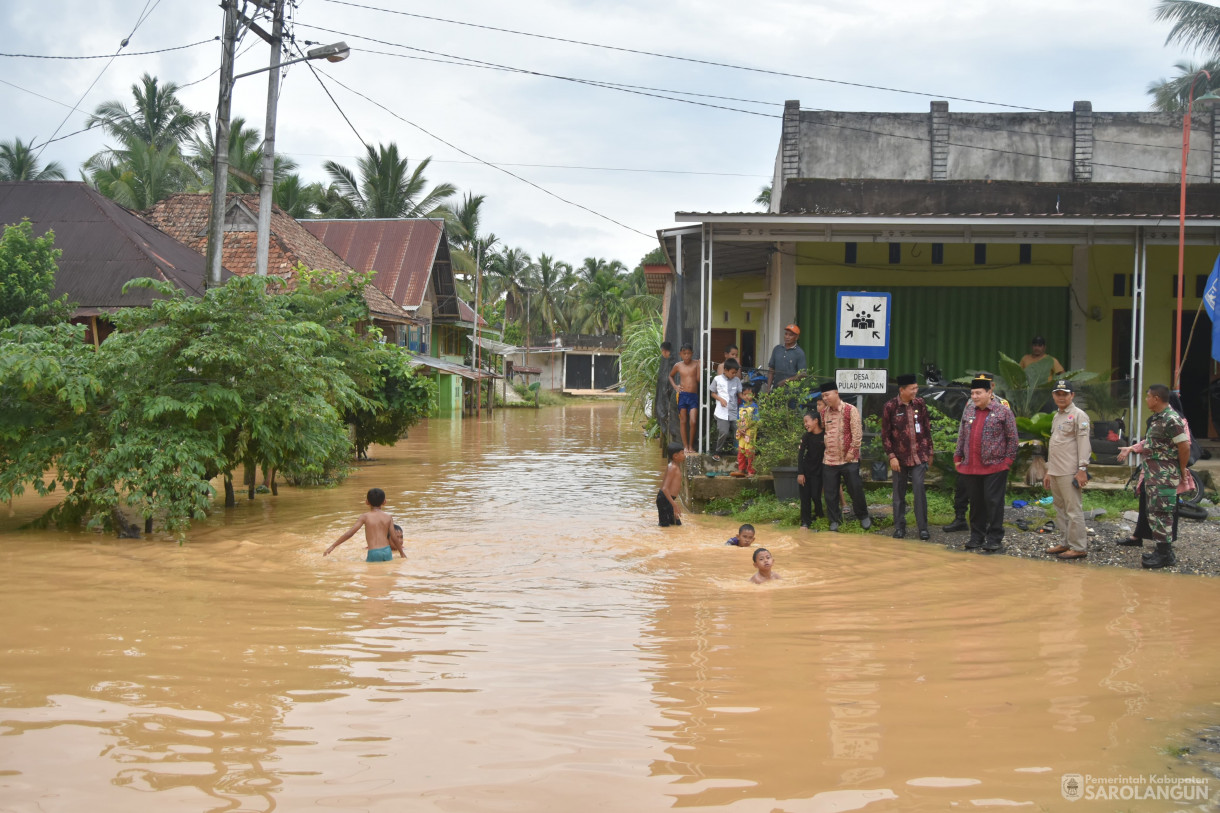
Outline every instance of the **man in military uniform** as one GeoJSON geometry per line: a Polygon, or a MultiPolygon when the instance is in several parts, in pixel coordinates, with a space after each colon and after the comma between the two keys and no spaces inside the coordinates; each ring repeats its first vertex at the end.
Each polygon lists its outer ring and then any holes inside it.
{"type": "MultiPolygon", "coordinates": [[[[1194,483],[1188,471],[1190,437],[1185,420],[1169,404],[1169,389],[1163,385],[1152,385],[1147,391],[1145,401],[1151,413],[1145,438],[1132,446],[1119,448],[1119,462],[1125,461],[1129,453],[1143,454],[1139,487],[1141,518],[1146,515],[1149,532],[1156,545],[1155,551],[1143,555],[1143,568],[1154,569],[1176,565],[1173,545],[1176,535],[1175,505],[1178,495],[1191,489],[1194,483]]],[[[1143,541],[1138,535],[1132,538],[1137,544],[1143,541]]]]}
{"type": "Polygon", "coordinates": [[[1059,544],[1047,549],[1046,553],[1067,560],[1087,557],[1087,536],[1082,507],[1082,491],[1088,480],[1087,470],[1091,455],[1090,426],[1087,414],[1074,404],[1074,392],[1071,382],[1061,378],[1055,384],[1052,395],[1057,408],[1052,424],[1048,443],[1047,472],[1043,480],[1043,486],[1051,491],[1058,516],[1065,521],[1066,544],[1059,544]]]}

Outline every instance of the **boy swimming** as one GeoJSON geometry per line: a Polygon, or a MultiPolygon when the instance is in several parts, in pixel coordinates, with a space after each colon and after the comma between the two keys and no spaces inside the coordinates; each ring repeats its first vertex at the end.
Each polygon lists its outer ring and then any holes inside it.
{"type": "Polygon", "coordinates": [[[660,526],[681,525],[680,515],[682,511],[681,505],[678,501],[682,486],[682,465],[685,459],[685,453],[682,443],[670,443],[667,449],[669,460],[656,501],[660,526]]]}
{"type": "Polygon", "coordinates": [[[748,547],[752,546],[755,538],[755,528],[750,524],[743,524],[740,527],[737,535],[729,539],[724,545],[728,546],[748,547]]]}
{"type": "Polygon", "coordinates": [[[753,552],[753,561],[758,571],[749,580],[755,584],[761,584],[768,581],[781,579],[779,575],[772,572],[773,558],[770,552],[765,548],[759,548],[753,552]]]}
{"type": "Polygon", "coordinates": [[[406,558],[400,541],[395,544],[392,534],[395,527],[392,517],[381,508],[385,501],[385,492],[379,488],[372,488],[367,492],[366,502],[370,510],[361,514],[355,525],[325,550],[323,556],[327,555],[340,545],[349,539],[363,526],[365,530],[367,549],[366,562],[381,562],[390,561],[393,557],[393,550],[397,549],[402,557],[406,558]],[[381,545],[377,543],[389,543],[381,545]]]}

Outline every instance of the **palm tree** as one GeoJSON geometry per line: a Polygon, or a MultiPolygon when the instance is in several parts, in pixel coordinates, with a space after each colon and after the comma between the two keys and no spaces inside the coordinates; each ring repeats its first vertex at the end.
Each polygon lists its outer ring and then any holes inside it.
{"type": "Polygon", "coordinates": [[[126,144],[137,142],[163,149],[170,146],[180,146],[193,135],[196,129],[208,121],[207,114],[190,112],[176,97],[179,86],[171,82],[160,85],[157,78],[145,73],[139,83],[132,85],[131,89],[135,104],[134,110],[129,110],[118,100],[107,101],[97,107],[86,123],[86,127],[100,126],[110,135],[126,144]]]}
{"type": "Polygon", "coordinates": [[[492,254],[486,267],[488,274],[487,280],[490,296],[488,301],[503,295],[505,299],[505,324],[517,321],[523,309],[525,290],[528,286],[533,264],[529,255],[525,250],[506,247],[502,250],[492,254]]]}
{"type": "Polygon", "coordinates": [[[1213,59],[1201,65],[1188,61],[1181,61],[1175,64],[1178,74],[1174,77],[1157,80],[1148,85],[1147,92],[1153,99],[1153,109],[1162,112],[1184,112],[1191,95],[1192,85],[1194,98],[1204,95],[1208,90],[1220,90],[1220,59],[1213,59]],[[1206,71],[1211,77],[1210,81],[1206,75],[1200,76],[1200,71],[1206,71]]]}
{"type": "Polygon", "coordinates": [[[560,330],[566,330],[568,323],[566,314],[571,292],[575,285],[575,274],[569,263],[554,260],[550,255],[540,254],[534,266],[534,274],[531,287],[535,290],[535,300],[538,317],[546,323],[551,334],[555,334],[557,326],[560,330]]]}
{"type": "Polygon", "coordinates": [[[317,207],[325,194],[324,188],[318,183],[304,185],[299,175],[293,173],[275,183],[273,190],[273,203],[290,216],[296,219],[310,218],[316,216],[317,207]]]}
{"type": "Polygon", "coordinates": [[[61,165],[56,162],[50,162],[39,169],[37,157],[30,145],[22,142],[20,138],[15,138],[10,142],[0,142],[0,181],[26,181],[65,180],[65,174],[61,165]]]}
{"type": "MultiPolygon", "coordinates": [[[[259,191],[262,175],[263,149],[260,131],[247,125],[243,117],[233,117],[230,125],[227,169],[229,177],[227,185],[229,193],[251,193],[259,191]]],[[[214,136],[210,129],[206,129],[203,138],[195,136],[193,140],[193,154],[187,159],[203,181],[203,189],[210,191],[213,182],[212,169],[215,151],[214,136]]],[[[294,159],[277,153],[274,158],[273,178],[277,183],[287,178],[298,166],[294,159]]]]}
{"type": "Polygon", "coordinates": [[[1220,55],[1220,7],[1195,0],[1161,0],[1155,11],[1155,19],[1159,22],[1174,22],[1167,39],[1165,44],[1176,43],[1187,48],[1199,50],[1210,55],[1220,55]]]}
{"type": "Polygon", "coordinates": [[[462,203],[452,211],[448,232],[450,243],[451,260],[455,272],[467,276],[475,272],[476,259],[475,252],[479,244],[479,229],[482,205],[485,200],[486,195],[476,195],[468,192],[463,196],[462,203]]]}
{"type": "Polygon", "coordinates": [[[180,155],[176,146],[172,144],[163,148],[133,140],[120,149],[111,149],[91,157],[83,167],[90,184],[103,194],[126,208],[139,211],[147,209],[160,201],[197,183],[198,178],[180,155]]]}
{"type": "Polygon", "coordinates": [[[763,186],[754,201],[755,204],[769,210],[771,206],[772,184],[768,184],[763,186]]]}
{"type": "Polygon", "coordinates": [[[413,172],[408,172],[408,160],[400,157],[397,146],[393,142],[375,147],[366,144],[367,155],[357,161],[359,178],[349,169],[333,161],[326,162],[324,166],[339,194],[348,200],[359,218],[390,218],[427,217],[445,213],[443,204],[456,193],[456,188],[447,183],[438,184],[425,194],[427,183],[424,173],[432,159],[426,158],[419,162],[413,172]]]}

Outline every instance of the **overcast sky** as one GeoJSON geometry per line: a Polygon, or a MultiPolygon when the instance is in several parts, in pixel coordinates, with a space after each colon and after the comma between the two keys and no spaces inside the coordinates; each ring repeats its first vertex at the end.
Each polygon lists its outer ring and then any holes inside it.
{"type": "MultiPolygon", "coordinates": [[[[337,0],[299,0],[293,16],[297,41],[347,41],[354,51],[348,61],[320,68],[393,113],[334,85],[332,91],[360,137],[347,125],[305,65],[289,67],[280,101],[276,151],[296,158],[305,181],[326,180],[321,164],[329,158],[353,167],[364,142],[395,142],[412,163],[431,155],[428,180],[487,195],[483,227],[508,244],[578,264],[586,255],[619,259],[632,266],[655,245],[655,230],[672,225],[674,211],[754,211],[753,199],[772,174],[784,99],[799,99],[805,108],[876,111],[926,111],[932,99],[958,97],[979,102],[950,101],[950,110],[1003,111],[982,101],[1069,112],[1074,100],[1091,100],[1096,111],[1146,110],[1148,81],[1171,75],[1173,63],[1191,55],[1163,44],[1169,26],[1153,22],[1154,0],[678,0],[520,0],[510,3],[481,0],[358,0],[361,5],[663,54],[897,89],[888,91],[746,71],[536,38],[360,8],[337,0]],[[544,77],[406,58],[470,59],[566,77],[762,102],[687,97],[766,115],[721,110],[544,77]],[[465,156],[455,147],[503,167],[554,193],[631,228],[623,228],[465,156]]],[[[179,95],[189,108],[213,113],[217,100],[218,41],[161,54],[117,57],[96,80],[107,59],[71,61],[0,57],[1,140],[46,141],[61,123],[60,136],[82,130],[87,114],[106,99],[130,103],[130,87],[145,71],[185,86],[179,95]]],[[[3,0],[0,52],[64,56],[111,55],[142,18],[124,53],[173,48],[220,35],[223,15],[217,3],[196,0],[3,0]]],[[[75,180],[81,163],[107,143],[98,131],[87,131],[47,145],[41,159],[58,161],[75,180]]],[[[263,74],[238,81],[232,112],[263,129],[267,82],[263,74]]],[[[238,73],[267,65],[269,47],[249,33],[240,46],[238,73]]]]}

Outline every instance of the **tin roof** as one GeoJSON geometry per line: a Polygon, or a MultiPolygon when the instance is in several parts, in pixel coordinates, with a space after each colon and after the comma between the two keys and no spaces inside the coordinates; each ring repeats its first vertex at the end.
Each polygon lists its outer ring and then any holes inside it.
{"type": "Polygon", "coordinates": [[[147,277],[170,282],[191,295],[202,296],[207,275],[203,256],[81,182],[38,181],[0,183],[0,223],[13,224],[29,217],[37,237],[53,229],[56,248],[62,250],[53,297],[66,293],[78,307],[76,315],[94,315],[126,307],[145,306],[160,296],[145,288],[122,293],[122,286],[131,279],[147,277]]]}
{"type": "Polygon", "coordinates": [[[644,272],[647,290],[651,295],[663,295],[665,291],[665,286],[668,280],[673,274],[671,267],[667,264],[648,264],[644,266],[644,272]]]}

